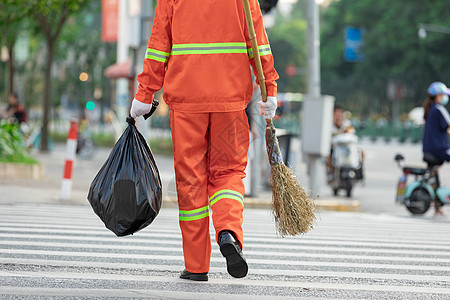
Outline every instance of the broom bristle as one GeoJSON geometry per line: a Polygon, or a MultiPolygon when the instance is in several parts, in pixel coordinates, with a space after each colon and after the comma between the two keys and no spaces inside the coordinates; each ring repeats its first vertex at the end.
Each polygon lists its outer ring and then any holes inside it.
{"type": "Polygon", "coordinates": [[[315,213],[316,207],[313,199],[311,199],[294,174],[292,170],[283,164],[271,165],[271,174],[273,187],[272,200],[272,212],[274,217],[277,230],[282,237],[289,235],[293,236],[305,233],[312,229],[316,218],[315,213]]]}

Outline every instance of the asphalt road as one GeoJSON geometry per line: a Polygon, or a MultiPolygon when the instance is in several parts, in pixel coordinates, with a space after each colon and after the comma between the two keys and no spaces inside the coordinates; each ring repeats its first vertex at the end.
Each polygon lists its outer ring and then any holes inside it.
{"type": "MultiPolygon", "coordinates": [[[[106,228],[89,206],[30,204],[26,205],[0,205],[0,299],[301,299],[450,299],[450,235],[447,222],[427,217],[415,218],[385,214],[321,212],[314,229],[303,236],[281,238],[277,236],[269,210],[253,209],[245,211],[244,230],[244,250],[249,266],[249,276],[237,280],[227,274],[225,263],[216,243],[212,242],[212,259],[208,282],[194,282],[178,279],[179,272],[184,268],[180,233],[177,220],[178,213],[175,208],[165,208],[150,226],[132,236],[118,238],[106,228]]],[[[215,232],[211,227],[212,241],[215,232]]]]}

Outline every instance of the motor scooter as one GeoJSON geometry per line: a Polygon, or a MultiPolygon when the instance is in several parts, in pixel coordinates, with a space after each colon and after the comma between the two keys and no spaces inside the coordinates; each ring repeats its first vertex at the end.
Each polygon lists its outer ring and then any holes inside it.
{"type": "Polygon", "coordinates": [[[430,207],[432,202],[436,201],[439,205],[450,204],[450,189],[440,185],[438,170],[439,166],[443,164],[443,162],[430,153],[424,153],[424,157],[423,159],[427,164],[426,168],[407,166],[403,166],[402,162],[404,158],[401,154],[397,154],[394,159],[403,173],[398,180],[396,198],[396,203],[403,205],[413,214],[418,215],[422,215],[426,213],[430,207]],[[413,176],[413,180],[407,180],[413,176]]]}
{"type": "Polygon", "coordinates": [[[350,130],[344,133],[340,133],[332,138],[332,152],[331,156],[332,172],[328,182],[332,189],[335,196],[338,195],[339,190],[344,189],[346,192],[347,197],[351,197],[353,188],[355,184],[363,179],[363,164],[362,151],[357,146],[358,138],[354,132],[350,130]]]}

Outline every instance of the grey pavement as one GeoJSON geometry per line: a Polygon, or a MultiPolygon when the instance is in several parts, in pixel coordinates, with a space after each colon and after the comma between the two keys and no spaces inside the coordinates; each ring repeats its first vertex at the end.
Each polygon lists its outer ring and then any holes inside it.
{"type": "Polygon", "coordinates": [[[178,274],[184,267],[177,208],[164,208],[152,224],[132,236],[118,237],[108,230],[88,206],[40,204],[0,205],[0,299],[387,299],[450,299],[450,235],[447,224],[436,219],[349,212],[321,212],[313,230],[301,236],[281,238],[277,235],[270,213],[263,209],[249,209],[244,212],[244,251],[249,267],[249,274],[243,279],[232,278],[227,272],[225,262],[214,239],[214,230],[211,224],[212,255],[208,282],[193,282],[180,279],[178,274]]]}
{"type": "MultiPolygon", "coordinates": [[[[395,142],[387,143],[380,141],[374,143],[363,139],[360,144],[365,153],[365,181],[355,186],[352,198],[332,195],[332,190],[323,182],[321,192],[316,199],[319,210],[350,211],[359,211],[379,213],[407,214],[406,209],[394,203],[397,181],[401,173],[393,159],[396,153],[402,153],[406,159],[406,163],[410,165],[423,166],[421,150],[421,145],[408,143],[402,144],[395,142]]],[[[41,163],[44,169],[44,176],[40,179],[24,179],[0,178],[0,204],[35,203],[50,203],[88,205],[86,198],[91,182],[110,153],[111,148],[99,148],[93,160],[83,160],[77,157],[73,171],[73,183],[70,201],[60,201],[62,176],[65,160],[65,144],[57,144],[54,150],[47,154],[35,153],[34,155],[41,163]]],[[[168,207],[177,207],[173,163],[173,157],[164,155],[155,155],[155,159],[158,166],[163,186],[163,206],[168,207]]],[[[296,158],[293,170],[303,186],[308,190],[307,168],[301,157],[300,142],[293,143],[292,155],[296,158]]],[[[256,197],[246,197],[245,202],[246,208],[269,208],[271,200],[271,189],[261,188],[256,197]]],[[[441,180],[443,184],[449,186],[450,182],[450,165],[444,165],[441,169],[441,180]]],[[[449,207],[444,207],[445,211],[449,212],[449,207]]],[[[433,213],[431,209],[427,214],[433,213]]]]}

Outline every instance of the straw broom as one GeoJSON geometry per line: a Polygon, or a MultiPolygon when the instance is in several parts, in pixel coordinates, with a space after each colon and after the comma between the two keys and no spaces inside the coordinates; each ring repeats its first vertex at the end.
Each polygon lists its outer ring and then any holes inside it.
{"type": "MultiPolygon", "coordinates": [[[[266,121],[266,146],[271,167],[272,195],[272,213],[274,217],[277,231],[283,237],[289,235],[293,236],[304,233],[312,229],[316,218],[314,213],[316,209],[314,201],[303,188],[291,169],[284,164],[276,135],[275,128],[271,119],[266,121]]],[[[249,35],[254,57],[263,101],[267,102],[267,93],[265,83],[265,79],[261,63],[250,7],[249,0],[243,0],[245,14],[249,35]]]]}

